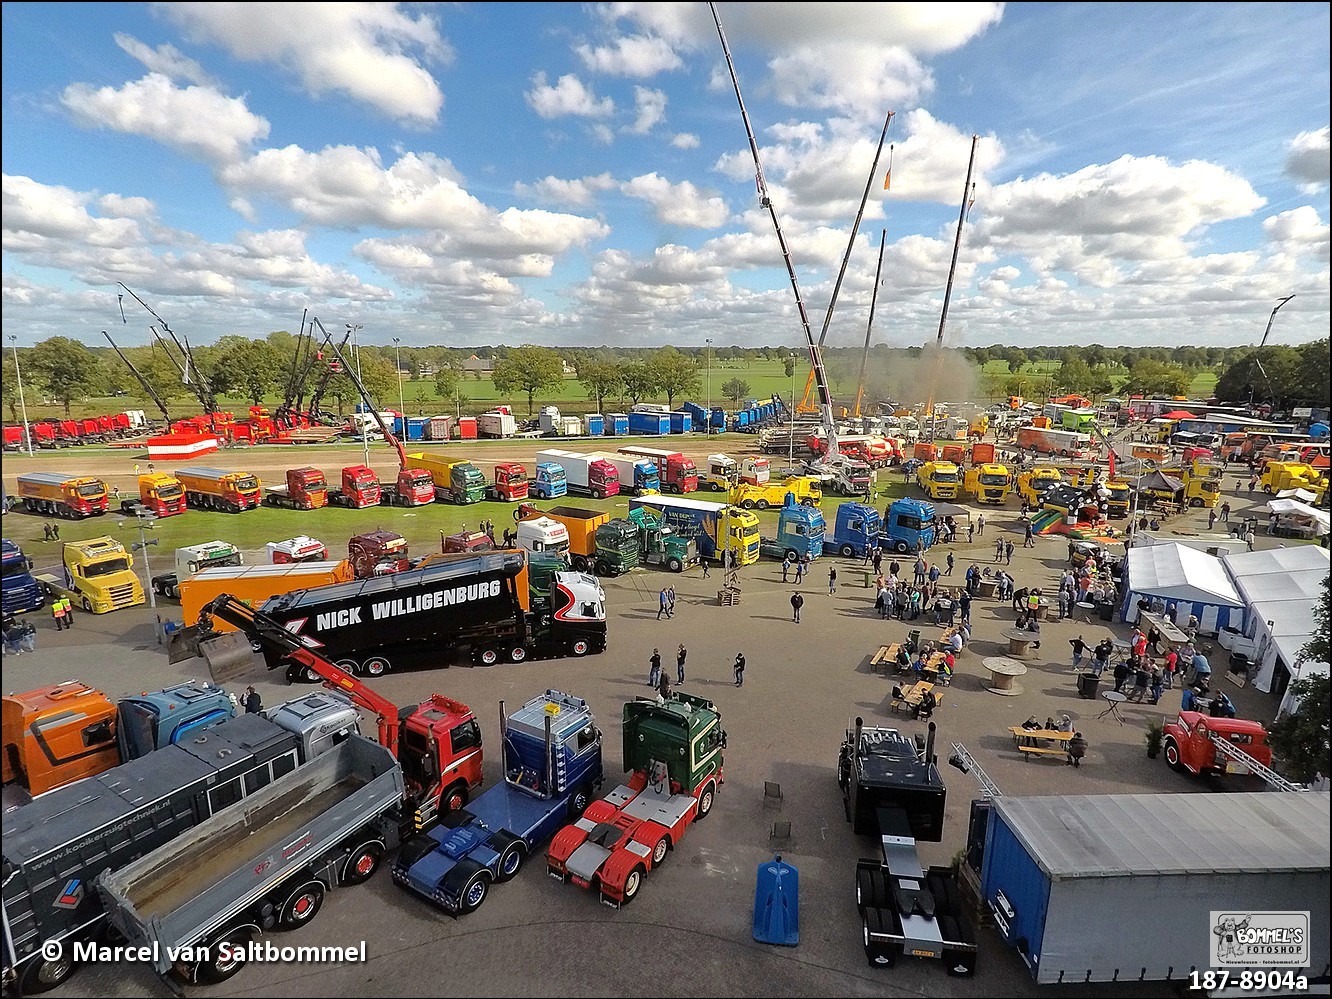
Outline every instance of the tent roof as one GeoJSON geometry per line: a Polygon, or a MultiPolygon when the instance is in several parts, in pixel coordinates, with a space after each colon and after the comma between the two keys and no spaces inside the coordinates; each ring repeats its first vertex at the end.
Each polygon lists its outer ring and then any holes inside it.
{"type": "Polygon", "coordinates": [[[1294,488],[1277,492],[1276,499],[1293,499],[1308,504],[1312,504],[1317,500],[1317,495],[1311,491],[1299,488],[1294,488]]]}
{"type": "Polygon", "coordinates": [[[1299,650],[1308,640],[1313,613],[1321,594],[1322,582],[1329,574],[1330,556],[1328,550],[1316,545],[1295,546],[1228,555],[1224,560],[1224,567],[1250,611],[1265,623],[1287,665],[1294,666],[1299,650]]]}
{"type": "Polygon", "coordinates": [[[949,516],[956,517],[966,517],[969,521],[973,514],[972,510],[966,507],[955,504],[943,502],[934,502],[933,505],[936,518],[941,518],[949,516]]]}
{"type": "Polygon", "coordinates": [[[1183,483],[1179,480],[1166,475],[1159,471],[1154,471],[1137,479],[1135,486],[1139,489],[1164,490],[1172,492],[1178,492],[1184,488],[1183,483]]]}
{"type": "Polygon", "coordinates": [[[1167,420],[1197,419],[1197,416],[1186,410],[1176,410],[1163,414],[1161,418],[1167,420]]]}
{"type": "Polygon", "coordinates": [[[1128,585],[1133,592],[1157,596],[1164,599],[1231,607],[1242,607],[1240,596],[1228,577],[1221,559],[1176,543],[1130,548],[1127,557],[1128,585]]]}
{"type": "Polygon", "coordinates": [[[1328,514],[1306,503],[1301,502],[1295,499],[1283,498],[1277,498],[1268,502],[1267,507],[1273,513],[1279,515],[1287,515],[1307,518],[1313,522],[1321,532],[1326,532],[1330,525],[1330,519],[1328,514]]]}

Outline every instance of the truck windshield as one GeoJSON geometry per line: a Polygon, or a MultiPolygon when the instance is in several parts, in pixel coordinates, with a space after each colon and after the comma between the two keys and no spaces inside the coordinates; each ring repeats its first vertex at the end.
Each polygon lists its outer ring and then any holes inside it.
{"type": "Polygon", "coordinates": [[[991,473],[989,474],[981,474],[979,480],[982,485],[991,486],[1004,486],[1007,482],[1007,476],[991,473]]]}
{"type": "Polygon", "coordinates": [[[411,477],[410,482],[413,487],[420,487],[433,486],[433,480],[428,473],[422,472],[411,477]]]}
{"type": "Polygon", "coordinates": [[[958,481],[957,472],[936,471],[933,476],[935,482],[944,483],[954,483],[958,481]]]}
{"type": "Polygon", "coordinates": [[[14,577],[27,574],[29,570],[26,559],[17,557],[5,562],[0,570],[0,575],[4,578],[14,577]]]}
{"type": "Polygon", "coordinates": [[[241,565],[241,554],[238,550],[231,553],[214,556],[206,556],[197,560],[191,560],[189,564],[193,573],[205,568],[217,568],[241,565]]]}
{"type": "Polygon", "coordinates": [[[253,476],[245,476],[235,481],[235,486],[238,491],[249,491],[256,490],[259,484],[257,478],[253,476]]]}
{"type": "Polygon", "coordinates": [[[116,573],[128,570],[129,566],[128,558],[112,558],[88,564],[84,568],[83,574],[85,578],[92,578],[104,575],[116,573]]]}
{"type": "Polygon", "coordinates": [[[91,497],[105,495],[105,488],[100,481],[94,481],[80,484],[77,489],[79,495],[85,497],[91,497]]]}
{"type": "Polygon", "coordinates": [[[157,491],[158,498],[164,500],[176,498],[182,494],[183,490],[179,483],[174,483],[159,487],[157,491]]]}

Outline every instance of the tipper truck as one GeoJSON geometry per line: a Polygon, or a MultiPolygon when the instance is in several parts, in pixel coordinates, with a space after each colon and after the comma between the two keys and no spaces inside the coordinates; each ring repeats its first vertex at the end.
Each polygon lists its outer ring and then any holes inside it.
{"type": "Polygon", "coordinates": [[[40,584],[32,575],[33,560],[25,555],[19,546],[7,538],[0,542],[0,598],[4,615],[9,616],[43,608],[46,601],[45,594],[40,584]]]}
{"type": "Polygon", "coordinates": [[[264,604],[263,611],[341,667],[375,675],[411,662],[438,667],[457,657],[488,667],[502,660],[521,662],[532,657],[580,656],[606,650],[605,595],[595,578],[581,573],[557,572],[548,597],[538,603],[531,600],[527,579],[528,559],[522,550],[506,550],[472,556],[435,556],[418,568],[401,573],[278,596],[264,604]]]}
{"type": "Polygon", "coordinates": [[[657,496],[638,497],[630,501],[630,510],[646,508],[656,511],[681,539],[694,541],[700,557],[721,561],[732,551],[738,566],[751,565],[759,560],[761,543],[758,518],[751,512],[723,503],[716,503],[680,497],[657,496]]]}
{"type": "Polygon", "coordinates": [[[82,682],[71,680],[23,693],[6,695],[0,705],[3,717],[3,776],[5,809],[144,755],[234,715],[234,707],[226,692],[209,683],[190,681],[158,691],[123,698],[115,704],[102,692],[82,682]]]}
{"type": "Polygon", "coordinates": [[[263,502],[265,506],[307,510],[322,508],[328,504],[328,486],[323,472],[319,469],[309,466],[286,469],[284,486],[269,487],[264,490],[263,502]]]}
{"type": "Polygon", "coordinates": [[[144,590],[133,568],[132,554],[121,542],[111,537],[101,537],[77,542],[65,542],[62,547],[63,573],[58,577],[52,574],[41,574],[36,577],[48,593],[67,598],[86,612],[99,614],[141,605],[145,602],[144,590]]]}
{"type": "Polygon", "coordinates": [[[344,698],[320,693],[314,695],[322,706],[297,713],[244,714],[225,721],[188,739],[45,795],[5,815],[5,835],[0,841],[5,875],[0,893],[3,916],[3,981],[29,994],[48,991],[64,983],[78,966],[72,951],[75,942],[93,940],[104,932],[105,909],[93,883],[99,874],[119,869],[299,767],[340,735],[356,730],[357,714],[344,698]],[[43,952],[43,944],[53,941],[63,945],[43,952]],[[327,723],[340,718],[332,732],[327,723]]]}
{"type": "Polygon", "coordinates": [[[429,472],[434,482],[436,500],[462,505],[480,502],[486,498],[486,482],[483,474],[469,459],[456,460],[425,453],[415,453],[407,455],[414,467],[429,472]]]}
{"type": "Polygon", "coordinates": [[[341,472],[340,487],[328,489],[328,504],[359,509],[381,505],[382,491],[377,474],[366,465],[344,466],[341,472]]]}
{"type": "Polygon", "coordinates": [[[993,917],[999,937],[1017,951],[1037,984],[1164,981],[1184,990],[1213,989],[1225,983],[1208,970],[1222,967],[1234,987],[1245,970],[1264,972],[1258,988],[1269,987],[1274,972],[1278,988],[1254,994],[1293,995],[1307,992],[1310,977],[1326,979],[1329,967],[1329,879],[1330,795],[1326,792],[1239,792],[1231,793],[1058,795],[1035,797],[1000,796],[974,803],[965,861],[979,874],[981,902],[993,917]],[[1115,932],[1088,932],[1089,915],[1115,932]]]}
{"type": "Polygon", "coordinates": [[[974,931],[960,907],[957,881],[950,867],[921,867],[916,841],[941,841],[943,834],[946,791],[934,756],[935,726],[931,721],[923,746],[894,729],[866,727],[858,717],[853,730],[847,730],[836,770],[846,817],[857,835],[875,837],[880,856],[856,862],[855,887],[866,957],[870,967],[892,967],[900,956],[940,959],[949,975],[971,978],[976,971],[977,953],[974,931]]]}
{"type": "MultiPolygon", "coordinates": [[[[539,463],[548,463],[560,465],[564,472],[567,493],[571,495],[583,495],[598,499],[618,495],[621,491],[619,473],[615,465],[596,455],[555,449],[537,451],[535,460],[539,463]]],[[[632,477],[625,487],[626,491],[632,490],[632,477]]]]}
{"type": "Polygon", "coordinates": [[[699,487],[699,476],[695,463],[681,452],[666,448],[657,448],[634,445],[618,447],[618,453],[626,456],[646,459],[653,462],[657,468],[662,492],[682,494],[696,491],[699,487]]]}
{"type": "Polygon", "coordinates": [[[184,489],[179,479],[168,473],[153,472],[139,475],[137,480],[138,488],[138,499],[130,498],[122,500],[120,505],[121,513],[136,514],[140,510],[146,510],[159,517],[172,516],[186,511],[186,501],[184,489]]]}
{"type": "Polygon", "coordinates": [[[723,751],[727,743],[719,712],[710,700],[676,691],[667,700],[637,699],[624,704],[622,723],[623,764],[629,780],[587,806],[582,815],[556,833],[547,851],[547,869],[551,878],[599,891],[602,902],[617,909],[635,899],[647,874],[665,861],[695,820],[707,817],[723,780],[723,751]]]}
{"type": "Polygon", "coordinates": [[[19,475],[17,480],[19,500],[28,512],[58,517],[79,519],[106,513],[109,503],[106,485],[101,479],[89,476],[74,476],[58,473],[30,472],[19,475]]]}
{"type": "Polygon", "coordinates": [[[404,844],[392,868],[394,882],[456,917],[477,910],[487,898],[491,885],[509,881],[563,824],[580,819],[603,780],[601,733],[585,700],[550,689],[506,717],[501,701],[500,724],[504,782],[489,788],[428,833],[404,844]]]}
{"type": "Polygon", "coordinates": [[[568,558],[573,568],[580,572],[595,571],[598,576],[619,576],[638,565],[638,539],[636,526],[623,519],[615,519],[610,512],[564,506],[541,510],[526,502],[515,511],[515,519],[518,523],[518,542],[521,547],[529,548],[524,539],[524,525],[541,518],[552,520],[566,528],[569,543],[568,558]]]}
{"type": "Polygon", "coordinates": [[[364,883],[377,868],[384,851],[397,847],[404,786],[401,768],[389,750],[362,736],[352,735],[293,774],[264,786],[227,810],[204,821],[125,866],[100,876],[95,885],[111,924],[130,945],[151,948],[153,969],[162,977],[172,972],[189,984],[217,984],[233,977],[248,963],[249,948],[268,930],[294,930],[314,920],[329,888],[364,883]]]}
{"type": "Polygon", "coordinates": [[[252,473],[231,471],[201,466],[188,466],[176,470],[176,475],[186,492],[187,505],[193,508],[232,512],[239,512],[258,508],[262,501],[260,479],[252,473]]]}
{"type": "Polygon", "coordinates": [[[742,482],[733,487],[730,494],[730,502],[747,510],[756,509],[760,510],[784,506],[786,494],[793,494],[800,504],[818,506],[822,498],[822,488],[820,479],[812,475],[795,475],[779,481],[771,480],[762,486],[742,482]]]}
{"type": "Polygon", "coordinates": [[[179,598],[181,581],[189,579],[203,570],[239,566],[243,564],[243,555],[237,547],[227,542],[217,540],[178,548],[175,554],[175,570],[152,576],[150,581],[153,591],[159,595],[174,599],[179,598]]]}

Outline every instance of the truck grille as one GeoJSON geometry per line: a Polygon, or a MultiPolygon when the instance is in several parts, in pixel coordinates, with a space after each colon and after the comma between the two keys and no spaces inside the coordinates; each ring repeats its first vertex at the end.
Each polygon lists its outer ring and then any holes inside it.
{"type": "Polygon", "coordinates": [[[113,605],[118,607],[131,605],[134,599],[134,585],[128,583],[117,586],[110,587],[109,590],[113,605]]]}

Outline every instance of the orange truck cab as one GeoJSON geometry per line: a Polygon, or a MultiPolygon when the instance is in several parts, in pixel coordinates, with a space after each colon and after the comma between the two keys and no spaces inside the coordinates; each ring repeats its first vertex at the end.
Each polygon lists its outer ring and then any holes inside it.
{"type": "Polygon", "coordinates": [[[109,505],[106,484],[100,479],[89,476],[75,476],[58,473],[35,472],[21,474],[18,478],[18,493],[20,501],[28,512],[70,518],[82,518],[106,513],[109,505]]]}
{"type": "Polygon", "coordinates": [[[121,763],[116,738],[116,707],[105,694],[81,682],[68,681],[26,693],[6,695],[0,705],[0,727],[3,733],[3,785],[18,784],[33,797],[69,783],[103,772],[121,763]]]}

